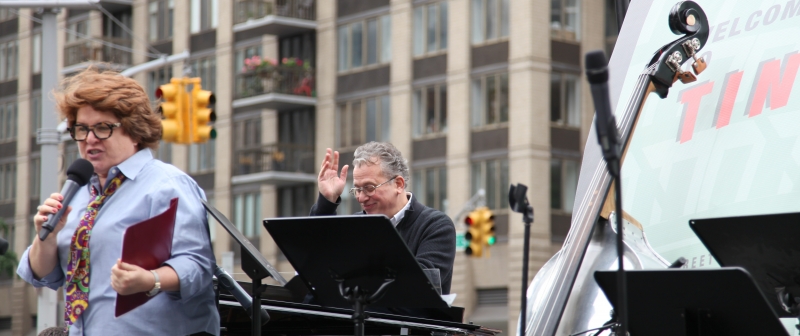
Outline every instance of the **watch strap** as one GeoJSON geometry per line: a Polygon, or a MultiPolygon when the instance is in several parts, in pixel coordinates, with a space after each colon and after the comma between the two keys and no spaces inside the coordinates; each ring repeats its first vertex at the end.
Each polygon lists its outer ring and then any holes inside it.
{"type": "Polygon", "coordinates": [[[150,291],[146,292],[146,295],[151,297],[156,295],[157,294],[161,291],[161,285],[158,273],[154,270],[149,271],[152,273],[155,279],[155,282],[154,286],[150,291]]]}

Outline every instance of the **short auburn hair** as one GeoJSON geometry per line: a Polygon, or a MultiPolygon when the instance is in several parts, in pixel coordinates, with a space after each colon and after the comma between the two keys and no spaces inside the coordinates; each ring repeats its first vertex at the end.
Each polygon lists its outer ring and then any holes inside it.
{"type": "Polygon", "coordinates": [[[57,107],[62,118],[66,118],[69,126],[73,127],[76,121],[78,110],[84,106],[90,106],[97,111],[111,113],[120,121],[121,126],[136,144],[140,150],[145,148],[156,149],[162,136],[162,126],[160,116],[154,112],[149,98],[142,87],[135,80],[123,76],[117,72],[100,70],[94,67],[90,67],[76,75],[63,79],[59,89],[54,92],[57,107]]]}

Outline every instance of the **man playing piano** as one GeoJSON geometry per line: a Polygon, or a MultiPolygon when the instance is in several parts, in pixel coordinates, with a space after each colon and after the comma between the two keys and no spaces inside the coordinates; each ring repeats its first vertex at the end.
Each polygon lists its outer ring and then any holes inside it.
{"type": "MultiPolygon", "coordinates": [[[[398,149],[389,143],[370,142],[357,148],[354,154],[353,187],[349,191],[360,204],[363,210],[357,214],[382,214],[389,218],[422,268],[427,269],[439,269],[441,277],[442,294],[449,294],[450,290],[455,252],[455,231],[453,221],[441,211],[422,205],[406,188],[409,182],[409,170],[407,162],[398,149]]],[[[344,190],[349,166],[345,164],[339,172],[339,153],[328,148],[318,176],[318,188],[320,193],[317,201],[310,211],[311,216],[324,215],[335,215],[341,200],[340,196],[344,190]]]]}

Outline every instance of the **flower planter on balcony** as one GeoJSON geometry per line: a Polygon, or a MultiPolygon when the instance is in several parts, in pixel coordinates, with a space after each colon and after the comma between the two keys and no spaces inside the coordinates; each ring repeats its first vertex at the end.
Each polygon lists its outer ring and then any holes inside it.
{"type": "Polygon", "coordinates": [[[257,105],[276,110],[312,106],[316,105],[316,94],[314,86],[314,69],[306,65],[301,61],[293,59],[284,59],[281,64],[268,60],[262,60],[256,56],[245,61],[245,66],[236,77],[235,98],[234,107],[257,105]]]}

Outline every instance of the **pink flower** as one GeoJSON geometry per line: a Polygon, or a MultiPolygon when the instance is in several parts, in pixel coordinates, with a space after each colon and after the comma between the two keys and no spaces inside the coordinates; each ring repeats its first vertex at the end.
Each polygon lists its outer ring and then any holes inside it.
{"type": "Polygon", "coordinates": [[[301,66],[303,65],[303,61],[298,59],[296,62],[297,66],[301,66]]]}

